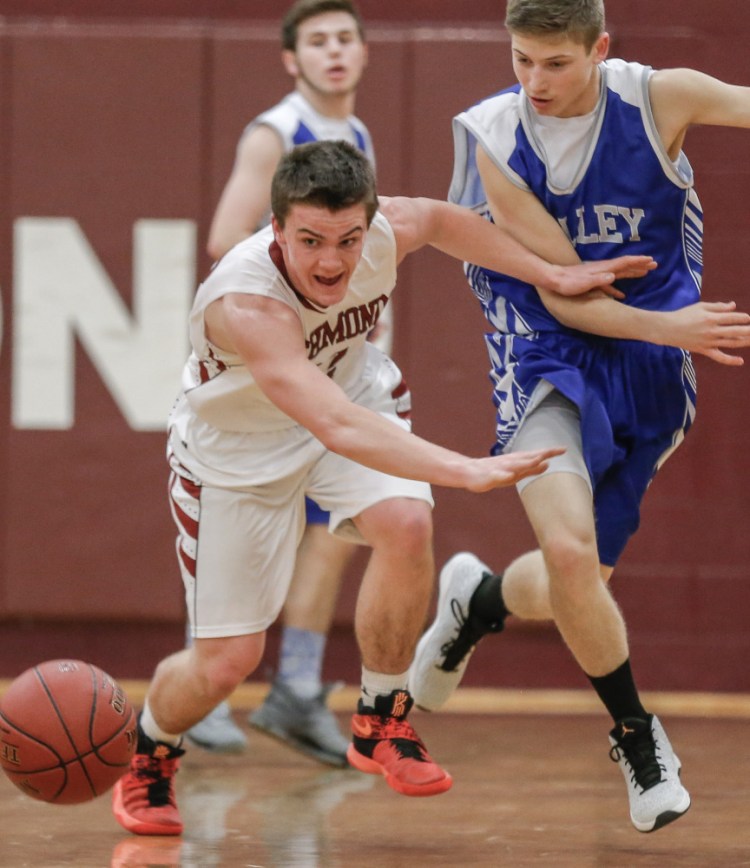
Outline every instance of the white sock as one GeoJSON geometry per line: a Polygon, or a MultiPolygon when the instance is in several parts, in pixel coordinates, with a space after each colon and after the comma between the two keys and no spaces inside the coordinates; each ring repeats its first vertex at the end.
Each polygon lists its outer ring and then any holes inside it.
{"type": "Polygon", "coordinates": [[[182,740],[181,734],[171,734],[167,733],[160,728],[153,717],[147,698],[140,717],[140,726],[144,733],[152,740],[168,744],[178,748],[182,740]]]}
{"type": "Polygon", "coordinates": [[[375,696],[388,696],[395,690],[407,690],[409,669],[400,674],[387,674],[374,672],[362,667],[361,684],[361,698],[365,706],[372,707],[375,696]]]}

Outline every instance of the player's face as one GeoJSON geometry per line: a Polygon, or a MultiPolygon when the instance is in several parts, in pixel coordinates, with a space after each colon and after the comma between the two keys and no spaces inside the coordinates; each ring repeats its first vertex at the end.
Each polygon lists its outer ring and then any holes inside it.
{"type": "Polygon", "coordinates": [[[300,80],[315,93],[325,96],[330,96],[354,93],[367,62],[367,47],[361,40],[355,19],[348,12],[328,12],[307,19],[298,28],[296,51],[284,51],[283,58],[288,72],[300,80]]]}
{"type": "Polygon", "coordinates": [[[609,34],[602,34],[589,52],[584,45],[569,38],[542,38],[513,34],[511,43],[514,69],[517,78],[535,111],[540,115],[556,117],[572,117],[586,114],[594,110],[599,96],[600,79],[598,66],[606,57],[609,45],[609,34]]]}
{"type": "Polygon", "coordinates": [[[367,231],[367,219],[364,205],[360,204],[335,212],[317,206],[298,204],[293,206],[282,229],[274,218],[273,223],[275,238],[282,250],[285,266],[295,289],[317,306],[326,307],[339,303],[345,295],[352,276],[361,258],[367,231]]]}

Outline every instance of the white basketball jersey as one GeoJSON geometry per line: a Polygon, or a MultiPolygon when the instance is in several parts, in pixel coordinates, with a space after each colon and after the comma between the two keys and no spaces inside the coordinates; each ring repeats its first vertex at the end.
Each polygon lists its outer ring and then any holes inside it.
{"type": "Polygon", "coordinates": [[[364,367],[366,338],[383,310],[396,282],[396,242],[391,226],[382,214],[377,213],[367,233],[362,258],[353,275],[345,297],[339,304],[323,309],[316,309],[297,293],[274,262],[269,249],[274,242],[272,227],[267,227],[233,248],[217,265],[198,290],[190,317],[190,336],[192,352],[183,371],[182,389],[189,411],[216,429],[237,432],[264,432],[285,429],[297,424],[266,397],[239,356],[212,345],[206,336],[204,314],[209,304],[229,293],[244,293],[277,299],[294,310],[302,325],[309,359],[335,380],[350,397],[356,397],[364,367]]]}

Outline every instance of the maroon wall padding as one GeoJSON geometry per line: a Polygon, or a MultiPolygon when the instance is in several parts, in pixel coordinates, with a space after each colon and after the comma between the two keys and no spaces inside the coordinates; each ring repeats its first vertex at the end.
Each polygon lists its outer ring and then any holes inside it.
{"type": "MultiPolygon", "coordinates": [[[[67,217],[76,220],[127,304],[132,304],[132,226],[138,219],[190,219],[197,225],[196,280],[210,264],[204,249],[208,227],[245,123],[289,90],[279,59],[275,2],[106,3],[109,20],[78,20],[106,14],[95,1],[5,3],[0,14],[10,16],[0,28],[0,194],[6,205],[0,217],[0,286],[3,308],[0,389],[0,500],[5,516],[0,536],[0,678],[47,656],[89,654],[119,677],[144,676],[182,637],[183,604],[165,495],[164,436],[130,429],[84,349],[76,349],[76,422],[70,431],[17,430],[10,424],[13,324],[13,224],[24,216],[67,217]],[[67,23],[15,19],[54,12],[71,17],[67,23]],[[125,643],[141,643],[148,632],[142,655],[117,651],[125,643]],[[236,23],[250,4],[260,21],[236,23]],[[140,21],[144,17],[183,16],[191,21],[140,21]]],[[[645,498],[642,529],[627,550],[612,582],[629,623],[634,662],[642,684],[649,688],[750,690],[748,629],[750,547],[747,443],[749,374],[698,358],[699,412],[693,430],[645,498]]],[[[507,36],[492,21],[497,2],[467,4],[473,11],[460,19],[455,2],[361,3],[370,20],[370,63],[356,108],[374,134],[381,194],[446,196],[452,165],[451,117],[465,106],[513,82],[507,36]],[[422,18],[435,26],[411,26],[422,18]]],[[[404,264],[395,297],[396,335],[394,353],[414,392],[414,430],[449,447],[480,455],[491,445],[494,426],[481,317],[458,264],[434,251],[422,251],[404,264]]],[[[750,57],[724,49],[739,28],[735,2],[701,5],[621,0],[612,11],[613,54],[665,66],[693,65],[737,83],[750,81],[750,57]]],[[[687,143],[707,221],[705,299],[731,299],[750,309],[742,259],[748,232],[747,136],[743,131],[704,129],[691,131],[687,143]]],[[[471,549],[499,569],[534,543],[514,490],[478,495],[439,488],[435,513],[437,565],[457,550],[471,549]]],[[[476,655],[467,682],[519,686],[582,686],[582,677],[551,627],[517,624],[476,655]]],[[[342,592],[328,665],[332,677],[358,678],[350,621],[364,554],[359,555],[342,592]]]]}
{"type": "MultiPolygon", "coordinates": [[[[10,179],[9,211],[14,216],[69,217],[75,218],[128,305],[131,300],[132,225],[141,218],[185,218],[199,213],[202,170],[203,41],[198,37],[143,29],[74,27],[61,30],[30,29],[10,36],[12,94],[1,126],[12,129],[9,160],[4,161],[3,174],[10,179]]],[[[174,574],[171,520],[167,512],[163,434],[131,431],[90,361],[80,348],[77,352],[76,421],[71,431],[11,431],[3,487],[9,506],[4,524],[9,542],[3,565],[4,613],[13,617],[70,618],[181,616],[181,600],[170,581],[174,574]]],[[[4,339],[12,340],[11,321],[7,321],[4,339]]]]}

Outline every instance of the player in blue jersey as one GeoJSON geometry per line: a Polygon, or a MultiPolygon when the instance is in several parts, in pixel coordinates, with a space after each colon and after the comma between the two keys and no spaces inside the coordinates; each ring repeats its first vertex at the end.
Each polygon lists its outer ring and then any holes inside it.
{"type": "MultiPolygon", "coordinates": [[[[282,155],[297,145],[316,140],[344,140],[361,149],[374,166],[375,158],[371,137],[364,123],[354,115],[356,90],[368,60],[363,21],[351,0],[299,0],[289,8],[281,24],[282,63],[296,84],[293,92],[249,123],[238,144],[235,162],[214,214],[207,245],[209,253],[216,259],[270,221],[271,179],[282,155]]],[[[324,685],[321,678],[327,635],[331,626],[343,574],[357,547],[328,532],[329,515],[310,499],[306,504],[307,527],[300,545],[294,580],[284,609],[278,669],[271,689],[263,704],[249,715],[249,723],[321,762],[336,766],[346,765],[347,741],[325,701],[332,685],[324,685]]],[[[189,738],[203,747],[216,750],[232,750],[244,747],[245,735],[234,723],[224,702],[212,714],[190,731],[189,738]]],[[[383,351],[390,352],[391,312],[390,304],[379,322],[375,339],[383,351]]]]}
{"type": "Polygon", "coordinates": [[[490,217],[549,261],[571,262],[635,253],[652,255],[660,267],[623,285],[624,300],[594,295],[567,300],[487,269],[467,264],[467,277],[494,331],[487,337],[496,410],[496,454],[563,442],[568,450],[541,477],[518,484],[520,496],[540,548],[515,560],[500,577],[469,552],[456,555],[442,569],[437,617],[420,642],[409,682],[417,704],[431,710],[442,705],[459,682],[475,645],[487,632],[500,631],[508,613],[531,619],[551,619],[612,717],[611,757],[620,764],[627,783],[632,822],[639,831],[650,832],[682,815],[691,801],[679,778],[679,765],[659,720],[642,706],[631,670],[625,624],[607,583],[628,540],[638,527],[640,500],[658,468],[681,442],[694,419],[696,384],[689,351],[700,352],[723,364],[743,363],[732,351],[748,344],[747,317],[730,304],[700,302],[703,216],[682,144],[689,126],[699,124],[750,127],[750,89],[730,86],[691,69],[662,70],[607,58],[609,43],[602,0],[509,0],[506,20],[518,84],[477,104],[454,120],[456,157],[450,198],[490,217]],[[679,333],[679,318],[708,326],[704,341],[679,333]],[[718,343],[709,338],[711,320],[718,326],[718,343]],[[678,328],[670,337],[662,329],[667,320],[678,328]]]}

